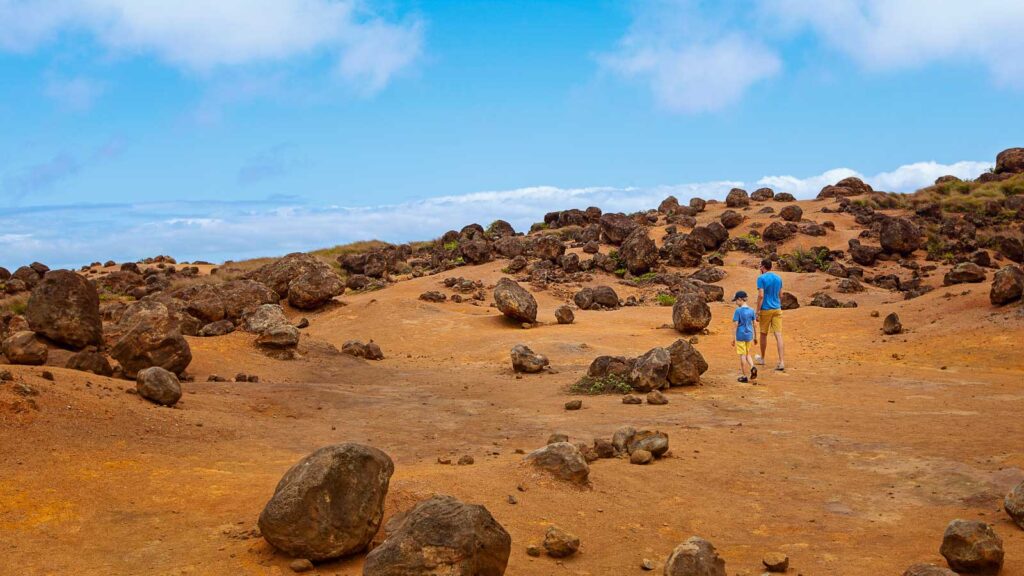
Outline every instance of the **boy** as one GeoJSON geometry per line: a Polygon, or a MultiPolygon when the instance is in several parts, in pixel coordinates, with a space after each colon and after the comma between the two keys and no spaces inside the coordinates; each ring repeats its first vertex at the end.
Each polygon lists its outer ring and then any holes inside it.
{"type": "Polygon", "coordinates": [[[737,324],[733,344],[739,357],[741,370],[738,381],[742,383],[756,382],[757,376],[757,369],[751,356],[753,345],[757,343],[756,333],[754,329],[755,311],[746,305],[748,295],[743,291],[737,291],[732,301],[738,305],[732,320],[737,324]],[[748,370],[750,375],[748,380],[748,370]]]}

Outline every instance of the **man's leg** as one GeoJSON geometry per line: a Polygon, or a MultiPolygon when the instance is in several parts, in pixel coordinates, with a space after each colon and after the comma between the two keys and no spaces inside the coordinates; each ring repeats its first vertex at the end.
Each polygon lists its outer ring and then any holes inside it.
{"type": "Polygon", "coordinates": [[[784,359],[784,347],[783,336],[781,332],[777,332],[774,334],[777,345],[778,357],[779,357],[778,366],[784,368],[785,364],[784,359]]]}
{"type": "Polygon", "coordinates": [[[760,333],[760,343],[759,341],[762,364],[764,361],[766,351],[767,341],[768,334],[766,330],[760,333]]]}

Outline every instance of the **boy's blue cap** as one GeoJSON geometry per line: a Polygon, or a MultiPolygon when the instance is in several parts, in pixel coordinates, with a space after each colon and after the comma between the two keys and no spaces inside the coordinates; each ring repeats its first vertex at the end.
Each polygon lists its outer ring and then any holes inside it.
{"type": "Polygon", "coordinates": [[[747,293],[744,291],[737,291],[734,296],[735,297],[731,300],[734,302],[739,299],[747,299],[748,297],[747,293]]]}

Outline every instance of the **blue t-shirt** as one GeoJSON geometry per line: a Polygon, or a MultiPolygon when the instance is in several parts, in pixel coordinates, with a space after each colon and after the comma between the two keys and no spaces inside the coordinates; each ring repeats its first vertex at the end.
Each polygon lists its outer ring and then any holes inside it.
{"type": "Polygon", "coordinates": [[[757,282],[757,288],[764,290],[764,296],[761,307],[762,310],[776,310],[781,309],[780,295],[782,287],[782,279],[776,274],[772,272],[767,272],[758,277],[757,282]]]}
{"type": "Polygon", "coordinates": [[[746,306],[742,306],[737,308],[734,313],[733,321],[739,323],[736,332],[736,341],[747,342],[752,341],[754,336],[754,329],[753,325],[757,313],[752,309],[746,306]]]}

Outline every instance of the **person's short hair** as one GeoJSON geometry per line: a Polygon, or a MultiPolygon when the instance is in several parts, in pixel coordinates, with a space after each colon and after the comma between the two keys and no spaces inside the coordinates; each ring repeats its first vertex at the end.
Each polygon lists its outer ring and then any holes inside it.
{"type": "Polygon", "coordinates": [[[771,260],[767,258],[766,258],[761,261],[761,266],[767,270],[771,270],[773,265],[773,264],[771,260]]]}

